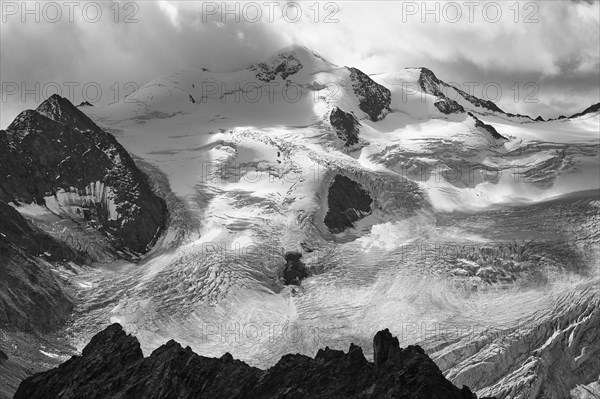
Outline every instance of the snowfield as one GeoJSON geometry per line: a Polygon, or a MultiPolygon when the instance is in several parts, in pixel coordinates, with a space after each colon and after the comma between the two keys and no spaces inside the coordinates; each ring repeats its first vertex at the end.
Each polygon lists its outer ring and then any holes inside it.
{"type": "MultiPolygon", "coordinates": [[[[374,122],[361,107],[348,69],[334,65],[300,46],[285,49],[269,61],[238,72],[189,71],[162,76],[140,88],[121,103],[104,108],[86,107],[81,109],[137,158],[153,181],[163,181],[169,191],[170,224],[157,245],[139,265],[102,266],[75,277],[83,288],[74,322],[68,332],[80,350],[100,328],[116,320],[139,339],[146,354],[171,338],[205,356],[219,356],[227,351],[252,365],[266,368],[287,352],[314,355],[318,347],[346,348],[350,342],[363,346],[368,354],[373,333],[386,327],[405,344],[420,343],[455,385],[467,384],[479,393],[505,398],[566,397],[597,381],[600,374],[599,209],[600,114],[540,123],[488,109],[470,102],[448,87],[439,87],[475,117],[464,112],[445,114],[435,106],[436,97],[419,87],[420,69],[373,75],[372,79],[392,92],[389,114],[374,122]],[[372,212],[343,233],[332,234],[323,221],[328,211],[329,186],[336,175],[346,176],[368,191],[373,199],[372,212]],[[359,144],[346,148],[327,118],[334,105],[359,119],[359,144]],[[286,251],[300,251],[311,275],[298,286],[284,285],[280,277],[286,251]],[[476,118],[506,138],[497,139],[476,124],[476,118]]],[[[67,193],[56,196],[56,207],[63,208],[71,201],[67,193]]],[[[29,207],[20,211],[34,217],[43,211],[29,207]]]]}

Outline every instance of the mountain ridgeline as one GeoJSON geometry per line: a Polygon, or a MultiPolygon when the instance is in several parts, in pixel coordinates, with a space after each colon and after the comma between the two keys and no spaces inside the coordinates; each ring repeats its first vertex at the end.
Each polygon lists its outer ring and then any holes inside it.
{"type": "Polygon", "coordinates": [[[348,352],[328,348],[320,349],[314,358],[298,354],[286,354],[271,368],[262,370],[235,359],[228,352],[220,358],[203,357],[172,340],[153,351],[149,357],[144,357],[138,340],[125,332],[119,324],[113,324],[93,337],[80,356],[74,356],[57,368],[35,375],[23,381],[13,399],[128,398],[163,399],[172,398],[185,399],[200,398],[247,399],[274,398],[384,398],[421,399],[425,398],[446,399],[477,399],[466,385],[459,389],[446,379],[440,370],[418,345],[400,349],[398,340],[386,329],[377,333],[373,339],[374,362],[367,361],[361,348],[351,343],[348,352]]]}

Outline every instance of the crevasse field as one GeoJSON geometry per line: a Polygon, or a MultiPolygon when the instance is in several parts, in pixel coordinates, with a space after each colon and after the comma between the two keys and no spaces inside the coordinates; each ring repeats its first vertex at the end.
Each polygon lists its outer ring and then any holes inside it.
{"type": "MultiPolygon", "coordinates": [[[[380,121],[372,122],[359,107],[348,69],[332,64],[302,47],[292,47],[271,59],[271,64],[281,63],[281,54],[292,53],[301,67],[297,73],[265,83],[257,80],[256,67],[235,72],[187,71],[158,77],[116,105],[80,108],[115,137],[134,157],[169,204],[168,230],[140,264],[100,264],[72,277],[80,287],[80,305],[66,334],[80,350],[101,327],[117,321],[140,339],[145,354],[172,338],[202,355],[219,356],[226,352],[252,365],[264,367],[274,364],[283,354],[298,352],[313,356],[320,346],[346,350],[351,341],[363,347],[368,356],[373,333],[386,327],[406,345],[420,343],[455,385],[468,384],[479,395],[489,394],[504,398],[534,398],[547,392],[582,397],[600,373],[599,244],[600,236],[599,113],[541,123],[492,111],[473,104],[448,86],[439,88],[507,139],[496,140],[465,113],[445,115],[433,105],[437,98],[416,85],[422,70],[412,68],[369,76],[392,92],[391,111],[380,121]],[[347,176],[365,188],[374,199],[373,211],[344,233],[332,234],[324,224],[331,181],[337,175],[347,176]],[[326,120],[333,106],[355,114],[361,124],[358,144],[345,148],[326,120]],[[283,284],[279,277],[286,251],[300,251],[311,275],[298,286],[283,284]]],[[[45,210],[29,209],[32,215],[45,210]]]]}

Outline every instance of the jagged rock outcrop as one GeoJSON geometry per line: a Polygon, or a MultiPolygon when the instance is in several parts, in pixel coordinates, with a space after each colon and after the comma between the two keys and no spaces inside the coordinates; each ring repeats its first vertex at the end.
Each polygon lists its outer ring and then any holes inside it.
{"type": "Polygon", "coordinates": [[[333,107],[329,117],[330,122],[336,133],[339,138],[344,141],[344,145],[347,147],[357,144],[359,141],[359,133],[360,123],[354,115],[343,111],[337,107],[333,107]]]}
{"type": "Polygon", "coordinates": [[[257,78],[262,81],[269,82],[273,80],[279,75],[284,81],[289,76],[294,74],[301,70],[303,66],[296,54],[294,50],[291,51],[284,51],[279,53],[267,62],[259,63],[250,67],[249,69],[256,72],[257,78]]]}
{"type": "Polygon", "coordinates": [[[492,138],[499,140],[507,140],[507,138],[498,133],[496,129],[491,125],[486,124],[479,119],[471,113],[469,112],[467,114],[475,120],[475,127],[478,128],[482,129],[487,132],[492,136],[492,138]]]}
{"type": "Polygon", "coordinates": [[[65,290],[64,283],[56,277],[48,262],[67,261],[82,261],[81,255],[32,226],[13,207],[0,200],[0,327],[25,331],[47,331],[57,327],[66,320],[74,306],[72,297],[65,290]]]}
{"type": "Polygon", "coordinates": [[[466,111],[459,103],[454,100],[447,98],[441,98],[435,101],[434,106],[441,112],[445,114],[462,113],[466,111]]]}
{"type": "Polygon", "coordinates": [[[459,389],[447,380],[432,360],[417,345],[402,349],[387,330],[379,333],[375,347],[380,349],[383,342],[388,359],[379,358],[377,366],[367,361],[360,347],[351,344],[348,352],[327,348],[319,350],[314,359],[300,354],[283,356],[274,366],[264,371],[234,359],[228,352],[220,358],[209,358],[197,355],[189,347],[184,348],[172,339],[144,359],[138,339],[125,333],[119,324],[113,324],[93,337],[80,356],[74,356],[59,367],[33,376],[23,381],[15,394],[14,399],[87,398],[145,398],[150,399],[173,398],[285,398],[396,398],[477,399],[467,386],[459,389]]]}
{"type": "Polygon", "coordinates": [[[387,360],[392,359],[398,356],[400,350],[398,338],[392,336],[388,329],[386,329],[376,333],[373,343],[374,357],[374,362],[375,366],[380,366],[386,362],[387,360]]]}
{"type": "Polygon", "coordinates": [[[383,86],[378,84],[367,75],[356,68],[349,67],[351,81],[353,90],[359,102],[359,108],[368,115],[372,121],[377,121],[382,119],[390,112],[391,96],[390,90],[383,86]]]}
{"type": "Polygon", "coordinates": [[[371,207],[373,200],[368,191],[364,189],[361,185],[345,176],[340,175],[336,175],[329,188],[328,197],[328,211],[325,217],[324,222],[331,233],[340,233],[353,226],[356,221],[371,213],[371,207]]]}
{"type": "Polygon", "coordinates": [[[302,254],[298,252],[287,252],[285,255],[286,264],[283,273],[283,279],[285,285],[299,285],[302,280],[308,276],[308,271],[304,264],[301,260],[302,254]]]}
{"type": "Polygon", "coordinates": [[[93,107],[93,103],[92,105],[91,103],[87,101],[85,101],[81,102],[78,106],[77,104],[77,107],[93,107]]]}
{"type": "Polygon", "coordinates": [[[35,110],[27,110],[18,115],[5,131],[0,131],[0,200],[17,204],[36,204],[44,206],[61,216],[96,227],[110,238],[118,249],[136,253],[144,253],[159,235],[165,221],[166,209],[164,202],[153,193],[145,177],[138,169],[129,155],[111,134],[105,132],[65,98],[54,94],[35,110]]]}

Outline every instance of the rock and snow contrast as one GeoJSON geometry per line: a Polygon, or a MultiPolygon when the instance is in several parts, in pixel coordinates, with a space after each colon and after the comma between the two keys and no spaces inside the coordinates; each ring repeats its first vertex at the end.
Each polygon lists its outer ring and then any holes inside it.
{"type": "Polygon", "coordinates": [[[290,397],[294,398],[315,397],[338,398],[398,398],[477,399],[467,387],[458,388],[445,379],[438,367],[418,345],[400,349],[398,340],[386,329],[377,333],[373,340],[374,362],[368,362],[359,346],[350,343],[348,353],[328,348],[320,349],[314,358],[299,354],[284,356],[272,367],[264,371],[250,366],[226,353],[219,358],[208,358],[195,354],[189,346],[184,349],[180,344],[172,340],[153,351],[149,357],[144,358],[139,341],[134,337],[125,333],[119,324],[113,324],[95,336],[83,350],[81,356],[74,356],[61,367],[39,374],[24,381],[15,395],[15,399],[45,399],[50,397],[73,398],[119,398],[123,397],[150,398],[246,398],[250,399],[290,397]]]}
{"type": "MultiPolygon", "coordinates": [[[[61,250],[59,260],[14,245],[17,256],[35,264],[45,288],[64,292],[63,308],[70,316],[52,335],[25,348],[52,356],[41,363],[14,346],[23,343],[22,331],[3,327],[1,370],[12,384],[0,392],[15,392],[17,382],[35,371],[48,370],[83,349],[82,357],[70,359],[63,367],[33,377],[20,388],[20,397],[34,397],[59,374],[89,363],[104,370],[108,382],[130,374],[112,375],[111,360],[89,346],[115,351],[121,343],[104,344],[92,335],[117,322],[137,341],[113,326],[101,333],[122,341],[136,381],[146,381],[148,370],[175,370],[188,360],[200,368],[215,363],[220,376],[234,372],[247,384],[260,379],[257,397],[281,397],[287,369],[295,379],[300,366],[309,374],[329,366],[353,381],[365,381],[352,395],[377,397],[372,363],[400,352],[432,359],[450,385],[467,386],[480,398],[593,398],[600,382],[600,180],[600,113],[597,105],[566,119],[543,121],[512,114],[445,83],[426,67],[370,75],[353,67],[337,66],[302,46],[293,46],[242,70],[224,73],[205,69],[168,74],[151,81],[119,103],[109,106],[74,106],[58,96],[49,98],[35,111],[24,111],[1,135],[0,205],[17,223],[61,250]],[[372,335],[387,328],[408,349],[371,350],[372,335]],[[341,353],[352,341],[365,349],[356,349],[341,353]]],[[[338,378],[327,382],[338,397],[345,397],[338,378]]],[[[310,397],[310,388],[299,384],[294,397],[310,397]]],[[[239,385],[233,397],[254,397],[239,385]]],[[[224,378],[206,390],[232,385],[224,378]]],[[[4,301],[0,311],[18,305],[4,301]]]]}

